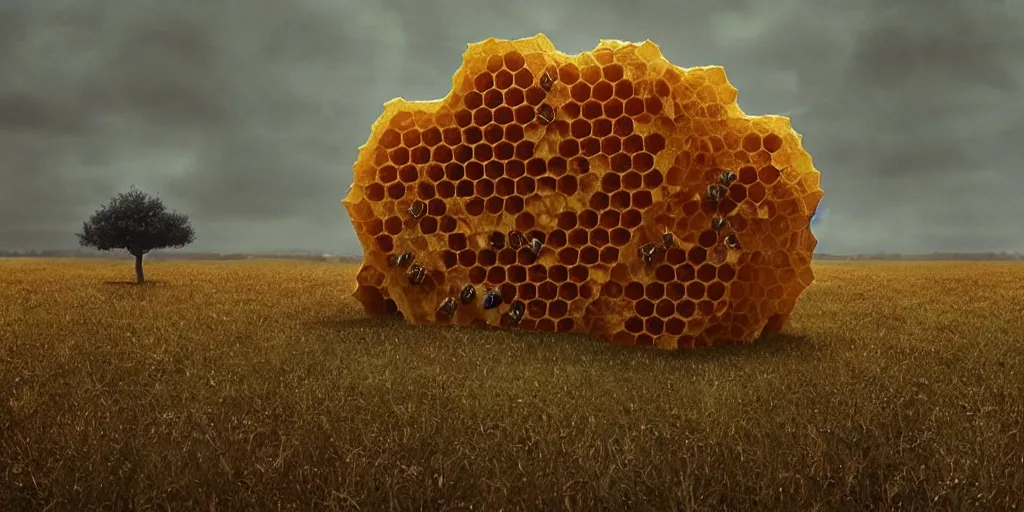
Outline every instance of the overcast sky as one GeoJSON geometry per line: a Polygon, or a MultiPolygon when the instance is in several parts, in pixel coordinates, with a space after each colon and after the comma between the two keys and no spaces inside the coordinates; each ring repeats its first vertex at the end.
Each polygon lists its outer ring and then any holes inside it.
{"type": "Polygon", "coordinates": [[[190,214],[199,237],[193,250],[260,251],[291,249],[354,254],[360,250],[341,202],[352,180],[351,166],[384,102],[396,96],[423,101],[445,95],[467,44],[490,37],[517,38],[545,32],[561,52],[574,53],[592,49],[600,39],[653,40],[672,63],[683,66],[722,65],[740,93],[739,104],[749,114],[789,114],[821,173],[828,216],[816,230],[822,253],[1024,250],[1024,0],[38,0],[0,0],[0,249],[75,248],[74,233],[93,210],[132,184],[163,197],[168,207],[190,214]]]}

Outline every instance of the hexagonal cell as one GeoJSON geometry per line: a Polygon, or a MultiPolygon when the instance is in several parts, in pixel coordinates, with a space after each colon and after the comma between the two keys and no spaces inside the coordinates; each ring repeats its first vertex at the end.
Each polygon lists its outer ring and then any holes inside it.
{"type": "Polygon", "coordinates": [[[476,252],[467,249],[458,252],[457,256],[459,265],[465,267],[472,267],[476,264],[477,260],[477,256],[476,252]]]}
{"type": "Polygon", "coordinates": [[[538,298],[543,300],[548,301],[554,300],[557,296],[558,289],[558,285],[550,281],[544,281],[538,285],[538,298]]]}
{"type": "Polygon", "coordinates": [[[457,226],[457,222],[455,218],[449,215],[444,215],[446,216],[441,217],[439,223],[439,228],[442,233],[450,233],[454,232],[457,226]]]}
{"type": "Polygon", "coordinates": [[[583,247],[580,251],[580,255],[579,259],[582,264],[587,265],[591,265],[595,264],[599,261],[600,255],[599,249],[593,246],[588,245],[583,247]]]}
{"type": "Polygon", "coordinates": [[[631,206],[635,208],[642,209],[650,207],[653,203],[653,197],[651,191],[647,190],[637,190],[631,194],[631,206]]]}
{"type": "MultiPolygon", "coordinates": [[[[623,190],[611,193],[609,203],[611,208],[620,212],[627,209],[631,206],[631,195],[629,191],[623,190]]],[[[621,223],[621,216],[620,221],[621,223]]]]}
{"type": "Polygon", "coordinates": [[[497,260],[498,264],[506,266],[515,264],[518,260],[517,255],[518,251],[509,247],[506,247],[497,251],[497,260]]]}
{"type": "Polygon", "coordinates": [[[629,243],[632,238],[631,232],[626,227],[618,227],[610,230],[609,236],[611,244],[615,246],[623,246],[629,243]]]}
{"type": "Polygon", "coordinates": [[[634,313],[638,316],[642,318],[646,318],[651,316],[654,314],[655,306],[651,301],[644,298],[642,298],[634,302],[633,307],[634,313]]]}
{"type": "Polygon", "coordinates": [[[378,183],[372,183],[364,187],[364,192],[366,199],[372,202],[378,202],[383,200],[385,196],[385,190],[384,186],[378,183]]]}
{"type": "Polygon", "coordinates": [[[507,278],[509,282],[518,284],[521,283],[525,283],[527,280],[527,271],[525,267],[520,265],[510,265],[507,270],[507,278]]]}
{"type": "Polygon", "coordinates": [[[607,246],[600,249],[599,259],[600,263],[607,264],[612,264],[618,261],[619,255],[619,250],[615,247],[611,246],[607,246]]]}
{"type": "Polygon", "coordinates": [[[639,210],[631,208],[623,212],[620,217],[620,223],[624,228],[631,229],[640,225],[642,221],[642,214],[639,210]]]}
{"type": "Polygon", "coordinates": [[[657,280],[663,283],[669,282],[675,279],[676,274],[675,269],[670,265],[666,264],[662,264],[656,267],[654,275],[657,280]]]}
{"type": "Polygon", "coordinates": [[[761,137],[756,133],[751,132],[744,136],[741,142],[741,147],[744,152],[749,153],[755,153],[762,148],[761,142],[761,137]]]}
{"type": "Polygon", "coordinates": [[[555,189],[560,193],[567,195],[573,195],[578,191],[579,185],[575,176],[571,175],[566,175],[558,178],[555,189]]]}
{"type": "Polygon", "coordinates": [[[686,299],[676,303],[676,314],[683,318],[691,318],[695,314],[696,310],[696,302],[690,299],[686,299]]]}
{"type": "Polygon", "coordinates": [[[565,317],[568,312],[569,306],[565,300],[557,299],[548,304],[548,315],[550,318],[557,319],[565,317]]]}
{"type": "Polygon", "coordinates": [[[589,237],[589,243],[594,246],[598,248],[605,246],[609,243],[609,234],[608,230],[600,227],[590,230],[589,237]]]}
{"type": "Polygon", "coordinates": [[[642,152],[633,155],[632,160],[632,167],[636,172],[644,173],[654,168],[655,161],[653,155],[646,152],[642,152]]]}
{"type": "Polygon", "coordinates": [[[597,226],[599,218],[599,214],[594,209],[587,209],[580,212],[577,216],[579,226],[585,229],[591,229],[597,226]]]}
{"type": "Polygon", "coordinates": [[[643,332],[644,328],[644,320],[637,316],[630,316],[624,323],[624,328],[631,334],[639,334],[643,332]]]}
{"type": "Polygon", "coordinates": [[[468,272],[468,278],[471,284],[477,285],[481,284],[486,280],[487,272],[486,268],[482,266],[475,266],[470,268],[468,272]]]}
{"type": "Polygon", "coordinates": [[[549,268],[545,267],[542,265],[536,265],[530,269],[530,281],[537,282],[548,280],[556,282],[564,281],[567,277],[568,273],[568,269],[562,265],[556,265],[549,268]],[[536,267],[542,270],[535,270],[536,267]]]}
{"type": "MultiPolygon", "coordinates": [[[[535,111],[530,97],[526,97],[526,101],[530,104],[522,105],[513,109],[514,117],[514,121],[520,125],[526,125],[532,122],[535,117],[535,111]]],[[[538,102],[543,100],[543,96],[541,96],[538,102]]],[[[528,92],[532,92],[535,90],[531,88],[528,92]]]]}
{"type": "Polygon", "coordinates": [[[588,242],[589,236],[587,230],[581,227],[573,229],[567,233],[567,242],[570,247],[579,248],[583,246],[588,242]]]}

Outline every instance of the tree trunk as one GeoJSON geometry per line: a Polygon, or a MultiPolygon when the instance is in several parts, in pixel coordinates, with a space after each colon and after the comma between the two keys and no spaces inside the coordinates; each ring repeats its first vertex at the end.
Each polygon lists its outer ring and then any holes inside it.
{"type": "Polygon", "coordinates": [[[143,253],[134,254],[135,258],[135,265],[136,281],[138,285],[144,283],[143,262],[143,253]]]}

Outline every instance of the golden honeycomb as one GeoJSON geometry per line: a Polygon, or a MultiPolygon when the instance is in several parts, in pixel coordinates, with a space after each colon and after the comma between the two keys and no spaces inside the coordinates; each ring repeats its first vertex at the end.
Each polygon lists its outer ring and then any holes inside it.
{"type": "Polygon", "coordinates": [[[483,324],[510,328],[587,333],[613,343],[674,349],[752,340],[783,328],[800,294],[814,280],[810,262],[816,242],[808,223],[821,198],[820,176],[787,117],[745,115],[722,66],[683,68],[670,64],[655,44],[602,40],[593,51],[571,56],[557,51],[546,35],[511,41],[492,39],[469,45],[448,96],[438,101],[413,102],[398,98],[386,103],[354,165],[354,182],[344,202],[365,253],[354,294],[369,315],[400,314],[411,323],[483,324]]]}

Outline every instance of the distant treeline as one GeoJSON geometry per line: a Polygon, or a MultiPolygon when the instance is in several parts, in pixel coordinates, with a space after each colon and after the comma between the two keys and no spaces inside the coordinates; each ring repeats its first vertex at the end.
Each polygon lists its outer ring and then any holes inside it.
{"type": "MultiPolygon", "coordinates": [[[[850,255],[815,254],[814,259],[821,261],[846,261],[869,260],[908,261],[1024,261],[1024,254],[1003,252],[958,253],[948,252],[925,254],[909,254],[881,253],[850,255]]],[[[292,259],[322,261],[355,262],[361,261],[361,256],[291,252],[279,253],[223,253],[172,251],[162,252],[158,251],[149,254],[148,258],[155,260],[230,260],[253,259],[292,259]]],[[[68,250],[34,250],[32,251],[0,251],[0,258],[21,257],[58,258],[132,259],[132,256],[123,251],[108,253],[96,251],[68,250]]]]}

